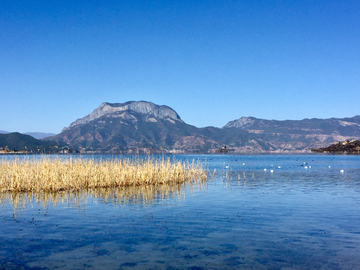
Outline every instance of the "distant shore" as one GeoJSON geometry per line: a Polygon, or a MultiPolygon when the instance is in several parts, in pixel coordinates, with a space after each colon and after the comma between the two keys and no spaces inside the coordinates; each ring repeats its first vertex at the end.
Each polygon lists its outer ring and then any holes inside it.
{"type": "Polygon", "coordinates": [[[315,153],[320,153],[339,154],[356,154],[356,155],[360,154],[360,141],[358,140],[345,140],[345,141],[333,144],[325,148],[320,148],[316,149],[314,148],[310,150],[315,153]]]}

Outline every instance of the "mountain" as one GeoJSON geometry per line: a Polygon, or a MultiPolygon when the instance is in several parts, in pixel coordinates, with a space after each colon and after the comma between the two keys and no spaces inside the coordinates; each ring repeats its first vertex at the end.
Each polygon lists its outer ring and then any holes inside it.
{"type": "Polygon", "coordinates": [[[74,147],[79,150],[94,152],[119,153],[120,151],[129,153],[155,151],[159,152],[163,151],[167,152],[174,149],[178,152],[204,152],[211,148],[215,148],[219,146],[217,142],[203,135],[198,128],[184,123],[176,112],[168,106],[161,106],[145,101],[133,101],[124,103],[103,103],[96,109],[88,115],[71,123],[69,127],[63,129],[61,133],[56,136],[45,138],[60,143],[65,143],[74,147]]]}
{"type": "Polygon", "coordinates": [[[42,152],[52,152],[56,149],[57,145],[57,144],[53,142],[40,140],[36,139],[29,135],[22,134],[17,132],[13,132],[15,133],[1,134],[0,135],[0,150],[6,148],[12,151],[14,150],[19,151],[26,151],[35,153],[42,152]]]}
{"type": "Polygon", "coordinates": [[[212,153],[226,145],[230,153],[308,152],[312,148],[318,148],[326,146],[331,143],[348,139],[360,139],[360,116],[345,118],[290,120],[281,121],[260,119],[253,117],[242,117],[228,123],[222,128],[211,127],[199,128],[185,123],[173,109],[167,106],[160,106],[150,102],[142,101],[131,101],[124,103],[103,103],[90,114],[71,123],[69,127],[64,128],[60,134],[45,139],[58,143],[70,145],[79,151],[113,153],[142,153],[146,152],[197,153],[205,152],[212,153]]]}

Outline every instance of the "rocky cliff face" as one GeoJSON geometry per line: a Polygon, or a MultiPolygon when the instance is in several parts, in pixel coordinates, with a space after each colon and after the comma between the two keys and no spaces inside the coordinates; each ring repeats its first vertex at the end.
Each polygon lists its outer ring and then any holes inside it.
{"type": "Polygon", "coordinates": [[[130,111],[148,116],[149,121],[153,121],[157,119],[168,119],[171,121],[176,121],[183,122],[178,115],[174,110],[167,106],[162,106],[156,105],[150,102],[142,101],[130,101],[132,102],[120,103],[109,103],[105,102],[101,104],[98,108],[88,115],[71,123],[69,127],[63,129],[63,131],[76,126],[86,124],[90,122],[105,116],[113,117],[117,115],[119,117],[125,116],[127,114],[122,114],[123,112],[130,111]],[[155,119],[150,119],[153,117],[155,119]]]}

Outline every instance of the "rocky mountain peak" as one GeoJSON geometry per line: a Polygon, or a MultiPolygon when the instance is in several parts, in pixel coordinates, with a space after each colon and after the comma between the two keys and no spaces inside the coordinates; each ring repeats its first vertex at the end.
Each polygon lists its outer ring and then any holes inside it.
{"type": "Polygon", "coordinates": [[[86,116],[73,122],[68,128],[64,128],[63,130],[66,130],[77,125],[85,124],[104,116],[110,116],[116,114],[120,112],[131,111],[160,119],[170,119],[174,121],[178,121],[183,122],[178,114],[171,108],[167,106],[163,105],[157,105],[153,103],[145,101],[132,101],[124,103],[112,103],[104,102],[96,109],[93,112],[86,116]]]}
{"type": "Polygon", "coordinates": [[[236,120],[232,121],[231,121],[224,126],[223,128],[241,128],[245,126],[248,126],[252,124],[256,121],[256,118],[252,117],[242,117],[236,120]]]}

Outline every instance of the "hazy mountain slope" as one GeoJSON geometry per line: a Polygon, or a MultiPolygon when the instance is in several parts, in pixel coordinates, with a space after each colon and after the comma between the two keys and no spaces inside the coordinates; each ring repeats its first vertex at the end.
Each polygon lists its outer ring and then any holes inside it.
{"type": "MultiPolygon", "coordinates": [[[[325,146],[331,143],[351,138],[352,139],[356,139],[360,138],[360,116],[354,116],[356,117],[337,119],[338,118],[322,119],[286,120],[284,121],[259,119],[252,117],[244,117],[230,122],[221,129],[227,130],[238,129],[254,135],[254,141],[261,142],[265,142],[271,151],[308,151],[312,148],[317,148],[325,146]]],[[[266,146],[262,148],[266,151],[266,146]]]]}
{"type": "Polygon", "coordinates": [[[29,135],[37,139],[41,139],[52,136],[57,135],[53,133],[34,132],[28,132],[23,134],[29,135]]]}
{"type": "Polygon", "coordinates": [[[352,134],[352,136],[360,136],[360,116],[354,116],[356,117],[337,119],[338,118],[322,119],[317,119],[289,120],[280,121],[276,120],[269,120],[259,119],[252,117],[243,117],[237,120],[231,121],[222,128],[239,128],[247,131],[251,133],[256,133],[260,134],[267,133],[275,133],[300,134],[307,134],[311,133],[315,134],[319,133],[324,134],[331,134],[336,133],[340,135],[345,135],[352,134]]]}

